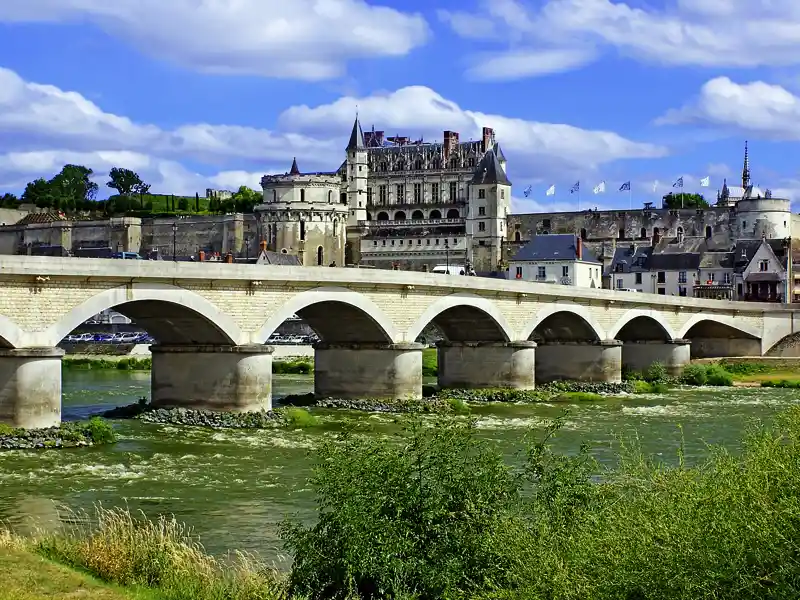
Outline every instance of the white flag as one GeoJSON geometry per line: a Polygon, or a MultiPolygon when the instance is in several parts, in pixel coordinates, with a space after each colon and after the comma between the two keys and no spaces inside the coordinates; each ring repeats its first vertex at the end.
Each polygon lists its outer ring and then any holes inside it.
{"type": "Polygon", "coordinates": [[[658,180],[655,180],[653,186],[653,192],[656,192],[657,188],[659,184],[658,180]]]}
{"type": "Polygon", "coordinates": [[[593,188],[593,192],[596,194],[603,193],[605,192],[605,181],[601,181],[600,183],[593,188]]]}
{"type": "Polygon", "coordinates": [[[547,189],[546,194],[547,196],[551,196],[555,194],[555,185],[552,185],[547,189]]]}
{"type": "Polygon", "coordinates": [[[710,178],[709,176],[705,176],[707,177],[701,179],[700,182],[701,187],[709,187],[710,183],[710,178]]]}

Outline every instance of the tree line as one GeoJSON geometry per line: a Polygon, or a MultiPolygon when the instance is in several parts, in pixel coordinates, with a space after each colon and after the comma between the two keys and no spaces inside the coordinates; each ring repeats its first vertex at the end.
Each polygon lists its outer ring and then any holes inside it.
{"type": "Polygon", "coordinates": [[[125,215],[134,216],[144,216],[154,214],[173,214],[184,213],[217,214],[237,212],[253,212],[255,205],[263,201],[260,193],[246,186],[242,186],[228,198],[201,198],[198,193],[193,197],[150,193],[150,186],[133,170],[117,167],[110,169],[106,186],[116,192],[104,200],[97,200],[100,185],[93,180],[94,170],[81,165],[67,164],[51,179],[39,178],[27,184],[20,197],[10,193],[0,194],[0,208],[17,208],[22,204],[32,204],[39,208],[50,209],[67,213],[90,212],[113,216],[125,215]]]}

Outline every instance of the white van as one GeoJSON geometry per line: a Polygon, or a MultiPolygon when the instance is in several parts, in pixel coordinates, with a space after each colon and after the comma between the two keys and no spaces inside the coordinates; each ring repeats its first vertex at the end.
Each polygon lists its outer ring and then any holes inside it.
{"type": "Polygon", "coordinates": [[[465,275],[465,265],[449,264],[451,265],[438,265],[433,268],[431,272],[434,273],[440,274],[461,275],[465,275]]]}

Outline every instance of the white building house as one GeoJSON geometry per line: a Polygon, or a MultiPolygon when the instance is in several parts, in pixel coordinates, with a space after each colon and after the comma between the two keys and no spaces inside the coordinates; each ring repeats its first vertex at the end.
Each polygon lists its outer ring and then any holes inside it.
{"type": "Polygon", "coordinates": [[[602,288],[602,264],[592,252],[584,248],[580,236],[560,234],[558,235],[542,235],[534,236],[531,241],[520,250],[509,263],[509,277],[527,281],[592,288],[602,288]]]}

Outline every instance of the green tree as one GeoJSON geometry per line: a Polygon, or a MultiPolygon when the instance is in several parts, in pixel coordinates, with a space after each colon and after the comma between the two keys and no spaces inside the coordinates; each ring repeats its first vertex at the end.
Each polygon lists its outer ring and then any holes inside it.
{"type": "Polygon", "coordinates": [[[19,206],[20,202],[16,195],[9,193],[4,193],[0,198],[0,206],[7,208],[16,208],[19,206]]]}
{"type": "Polygon", "coordinates": [[[189,209],[189,202],[188,198],[184,197],[180,197],[178,202],[178,206],[179,210],[184,211],[188,211],[189,209]]]}
{"type": "Polygon", "coordinates": [[[146,194],[149,190],[151,186],[145,183],[137,173],[129,169],[114,167],[109,172],[109,180],[106,185],[110,188],[117,190],[120,195],[128,196],[132,194],[146,194]]]}
{"type": "Polygon", "coordinates": [[[84,207],[88,201],[94,202],[98,191],[98,184],[90,180],[93,173],[92,169],[81,165],[66,164],[62,169],[49,183],[54,193],[54,206],[72,210],[84,207]]]}
{"type": "Polygon", "coordinates": [[[683,193],[679,194],[669,193],[663,197],[663,208],[671,209],[690,208],[708,208],[709,204],[701,194],[689,193],[683,193]]]}
{"type": "Polygon", "coordinates": [[[256,191],[246,186],[242,186],[232,195],[231,199],[233,202],[233,209],[238,212],[252,213],[256,204],[262,203],[262,195],[256,191]]]}
{"type": "Polygon", "coordinates": [[[39,178],[27,184],[21,198],[24,203],[29,203],[41,208],[46,208],[53,207],[55,203],[55,195],[53,187],[50,182],[43,178],[39,178]]]}

